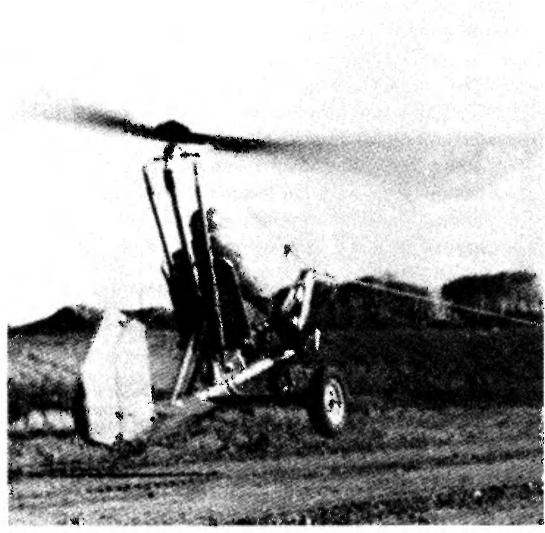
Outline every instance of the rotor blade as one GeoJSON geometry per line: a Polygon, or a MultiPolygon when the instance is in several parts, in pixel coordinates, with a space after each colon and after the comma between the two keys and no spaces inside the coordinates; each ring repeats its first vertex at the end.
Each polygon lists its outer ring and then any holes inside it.
{"type": "Polygon", "coordinates": [[[248,153],[258,151],[265,151],[272,141],[267,141],[262,139],[252,138],[238,137],[217,135],[213,136],[212,135],[202,134],[201,136],[203,140],[217,150],[235,153],[248,153]]]}
{"type": "Polygon", "coordinates": [[[520,164],[521,154],[523,159],[534,157],[542,142],[534,136],[502,136],[460,135],[448,136],[426,135],[380,135],[359,137],[270,139],[204,134],[191,131],[187,126],[172,120],[153,127],[137,123],[116,113],[75,105],[67,112],[56,113],[47,118],[120,132],[149,139],[170,143],[211,145],[216,150],[237,154],[252,154],[266,156],[302,167],[320,169],[337,174],[351,174],[372,179],[381,183],[388,189],[410,195],[466,195],[476,192],[494,181],[497,176],[507,169],[520,164]]]}
{"type": "Polygon", "coordinates": [[[246,152],[269,157],[303,168],[320,170],[337,175],[354,176],[370,179],[390,191],[408,196],[468,197],[489,186],[510,170],[536,157],[543,145],[542,140],[534,135],[504,135],[494,136],[472,135],[422,135],[381,135],[346,138],[263,140],[257,143],[241,143],[246,152]]]}
{"type": "Polygon", "coordinates": [[[188,127],[174,120],[163,122],[153,127],[147,125],[136,123],[130,119],[113,112],[78,105],[71,108],[69,112],[57,113],[51,116],[58,120],[69,121],[77,124],[126,133],[132,135],[159,141],[184,144],[211,144],[215,149],[238,153],[243,153],[255,150],[265,142],[259,139],[203,134],[191,131],[188,127]]]}
{"type": "Polygon", "coordinates": [[[62,122],[69,122],[80,125],[123,133],[148,139],[172,143],[189,144],[209,144],[217,150],[239,153],[246,153],[266,148],[265,143],[268,147],[271,143],[260,139],[218,135],[212,135],[193,132],[186,126],[174,120],[163,122],[155,126],[151,126],[137,123],[130,119],[117,113],[92,107],[77,105],[67,108],[61,108],[53,111],[40,114],[47,119],[62,122]]]}
{"type": "Polygon", "coordinates": [[[141,124],[137,124],[126,118],[111,112],[97,109],[80,106],[76,106],[71,109],[71,117],[68,119],[75,123],[108,130],[117,131],[146,138],[154,138],[154,128],[141,124]]]}

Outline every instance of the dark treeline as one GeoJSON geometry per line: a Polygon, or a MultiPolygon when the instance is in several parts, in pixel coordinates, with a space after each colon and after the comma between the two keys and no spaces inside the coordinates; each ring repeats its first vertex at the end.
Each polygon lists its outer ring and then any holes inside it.
{"type": "MultiPolygon", "coordinates": [[[[543,324],[543,308],[542,293],[535,274],[524,271],[460,277],[443,285],[437,293],[431,293],[428,288],[397,280],[391,276],[383,278],[367,276],[343,283],[316,282],[314,291],[310,327],[318,327],[322,329],[374,329],[408,327],[424,328],[431,327],[505,327],[519,324],[508,319],[513,317],[543,324]],[[495,313],[501,316],[491,316],[464,309],[465,307],[495,313]]],[[[74,307],[64,307],[49,317],[26,325],[8,329],[8,335],[58,333],[96,330],[103,314],[100,310],[82,305],[74,307]]],[[[166,309],[151,307],[124,311],[127,316],[138,319],[149,328],[170,330],[175,328],[172,312],[166,309]]],[[[278,295],[285,292],[284,288],[278,295]]]]}
{"type": "Polygon", "coordinates": [[[431,293],[428,288],[396,280],[391,277],[384,279],[369,276],[339,284],[317,283],[313,301],[314,323],[317,327],[335,329],[349,328],[442,327],[504,327],[521,324],[509,319],[516,318],[538,323],[543,323],[542,294],[535,274],[524,272],[502,273],[461,277],[443,285],[437,293],[431,293]]]}
{"type": "Polygon", "coordinates": [[[443,285],[441,295],[444,300],[453,302],[460,305],[491,311],[505,316],[541,322],[543,321],[543,298],[541,289],[538,283],[536,274],[524,271],[520,271],[474,276],[463,276],[443,285]]]}

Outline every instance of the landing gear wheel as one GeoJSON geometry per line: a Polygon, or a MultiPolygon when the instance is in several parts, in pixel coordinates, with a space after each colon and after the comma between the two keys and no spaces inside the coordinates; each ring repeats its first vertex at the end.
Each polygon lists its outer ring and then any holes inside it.
{"type": "Polygon", "coordinates": [[[311,377],[307,393],[307,410],[310,422],[317,433],[326,438],[332,438],[338,435],[346,424],[347,414],[347,400],[348,392],[341,372],[336,368],[328,366],[318,368],[311,377]]]}

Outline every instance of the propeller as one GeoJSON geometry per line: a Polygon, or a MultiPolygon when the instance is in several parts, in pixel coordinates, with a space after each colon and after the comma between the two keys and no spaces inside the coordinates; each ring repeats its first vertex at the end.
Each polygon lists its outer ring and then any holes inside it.
{"type": "Polygon", "coordinates": [[[391,175],[392,169],[392,153],[396,163],[401,162],[405,167],[414,162],[414,145],[408,152],[403,139],[396,138],[367,137],[352,139],[336,138],[261,139],[255,138],[217,135],[195,132],[180,122],[171,120],[152,126],[137,123],[128,118],[115,113],[94,108],[76,105],[66,110],[47,116],[63,122],[70,122],[80,125],[109,130],[144,138],[169,143],[209,145],[218,150],[236,153],[257,153],[280,156],[304,165],[334,167],[346,171],[358,171],[366,174],[387,173],[391,175]]]}
{"type": "Polygon", "coordinates": [[[260,139],[220,135],[213,135],[195,132],[180,122],[171,120],[152,126],[137,123],[126,117],[121,116],[115,113],[94,108],[79,106],[73,106],[69,113],[58,113],[54,115],[55,119],[65,122],[72,122],[76,124],[124,133],[152,140],[162,141],[167,143],[209,145],[216,149],[236,153],[245,153],[253,151],[269,151],[280,145],[280,141],[268,141],[260,139]]]}
{"type": "Polygon", "coordinates": [[[533,137],[502,136],[490,137],[477,136],[381,135],[360,137],[271,139],[217,135],[195,132],[180,122],[171,120],[152,126],[137,123],[116,113],[95,108],[77,105],[45,116],[49,119],[113,131],[172,144],[186,144],[209,145],[217,150],[240,154],[251,154],[273,156],[307,167],[319,168],[366,177],[382,183],[389,190],[396,191],[408,196],[455,196],[473,194],[495,180],[504,166],[516,165],[515,149],[524,151],[527,156],[533,157],[539,144],[533,137]],[[498,167],[492,168],[490,157],[494,159],[497,153],[505,154],[498,167]]]}

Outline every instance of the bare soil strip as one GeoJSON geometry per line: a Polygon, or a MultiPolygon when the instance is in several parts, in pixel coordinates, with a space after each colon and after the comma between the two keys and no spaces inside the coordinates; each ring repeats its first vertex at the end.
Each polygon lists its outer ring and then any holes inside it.
{"type": "Polygon", "coordinates": [[[433,494],[431,498],[423,495],[416,495],[412,497],[374,500],[352,500],[329,506],[319,506],[289,513],[270,513],[253,517],[246,516],[230,521],[231,525],[327,525],[378,524],[390,522],[425,524],[431,523],[426,513],[448,509],[466,509],[471,512],[477,509],[491,508],[502,500],[530,500],[543,501],[543,486],[536,480],[528,482],[511,484],[493,484],[476,490],[470,489],[451,489],[433,494]]]}
{"type": "MultiPolygon", "coordinates": [[[[219,474],[213,465],[193,465],[192,472],[173,472],[170,477],[161,477],[145,471],[129,479],[91,477],[83,478],[21,478],[11,481],[10,504],[10,523],[146,524],[327,523],[331,524],[389,522],[411,523],[440,522],[437,513],[448,512],[451,523],[461,521],[472,513],[476,521],[484,523],[490,513],[500,512],[504,505],[523,509],[517,516],[518,523],[536,523],[542,516],[542,467],[539,456],[534,453],[524,458],[504,460],[497,462],[475,462],[471,464],[438,465],[422,463],[419,468],[390,467],[377,470],[360,468],[348,473],[334,466],[340,458],[307,457],[298,459],[293,472],[286,468],[290,460],[285,459],[275,473],[268,464],[258,461],[235,465],[230,472],[228,466],[219,474]],[[201,474],[216,474],[211,477],[194,475],[197,471],[201,474]]],[[[367,462],[361,454],[355,454],[345,459],[348,468],[367,462]]]]}

